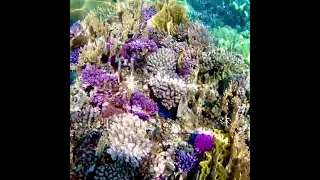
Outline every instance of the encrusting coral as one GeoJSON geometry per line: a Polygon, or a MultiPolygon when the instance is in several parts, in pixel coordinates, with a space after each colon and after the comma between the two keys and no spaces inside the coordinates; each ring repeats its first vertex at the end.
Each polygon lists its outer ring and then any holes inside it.
{"type": "Polygon", "coordinates": [[[219,37],[212,37],[212,32],[200,21],[190,21],[186,13],[190,14],[190,3],[184,0],[163,0],[159,1],[131,0],[110,0],[96,1],[86,0],[84,9],[80,7],[72,12],[88,12],[83,19],[76,20],[70,27],[70,180],[103,179],[124,180],[128,179],[155,180],[184,180],[188,179],[199,180],[250,180],[250,71],[247,59],[230,48],[225,49],[217,43],[219,37]],[[96,8],[88,10],[89,5],[96,8]]]}

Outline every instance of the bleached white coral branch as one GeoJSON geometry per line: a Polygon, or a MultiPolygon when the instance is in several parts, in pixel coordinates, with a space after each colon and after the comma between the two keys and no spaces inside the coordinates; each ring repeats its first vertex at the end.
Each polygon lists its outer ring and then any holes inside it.
{"type": "Polygon", "coordinates": [[[123,160],[134,165],[138,165],[140,160],[144,157],[148,155],[153,144],[147,137],[147,131],[153,128],[145,121],[140,120],[139,117],[128,113],[124,113],[126,114],[121,114],[115,117],[114,116],[114,121],[111,125],[109,132],[109,137],[110,147],[107,151],[111,156],[113,160],[123,160]]]}

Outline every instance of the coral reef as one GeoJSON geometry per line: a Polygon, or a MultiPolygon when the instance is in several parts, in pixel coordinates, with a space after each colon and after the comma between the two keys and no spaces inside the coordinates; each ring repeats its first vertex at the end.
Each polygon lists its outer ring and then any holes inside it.
{"type": "Polygon", "coordinates": [[[156,115],[158,108],[157,104],[145,94],[141,92],[137,91],[135,92],[134,92],[132,96],[131,101],[132,110],[133,114],[138,115],[140,119],[145,120],[149,120],[151,115],[152,116],[156,115]]]}
{"type": "Polygon", "coordinates": [[[196,137],[194,141],[194,146],[196,151],[200,152],[211,151],[213,147],[214,140],[212,136],[211,135],[203,134],[199,134],[197,135],[196,136],[196,137]]]}
{"type": "Polygon", "coordinates": [[[177,165],[178,167],[181,172],[181,173],[185,173],[189,171],[193,168],[194,168],[198,160],[197,155],[198,154],[193,153],[189,154],[185,152],[181,151],[180,150],[177,154],[177,160],[178,158],[177,165]]]}
{"type": "Polygon", "coordinates": [[[165,74],[165,75],[158,74],[153,78],[151,79],[149,84],[154,94],[169,111],[172,108],[177,107],[183,95],[184,96],[185,95],[187,91],[185,82],[183,80],[176,76],[177,77],[170,77],[170,76],[165,74]]]}
{"type": "Polygon", "coordinates": [[[196,180],[250,180],[250,47],[250,35],[246,23],[249,10],[247,0],[240,0],[235,3],[225,0],[218,1],[158,0],[111,0],[95,1],[88,0],[76,5],[73,0],[71,14],[82,18],[73,20],[70,26],[70,180],[100,179],[183,180],[191,179],[196,180]],[[218,10],[205,19],[201,13],[210,12],[218,10]],[[245,16],[231,21],[235,13],[245,16]],[[214,22],[204,24],[210,17],[214,22]],[[241,27],[234,26],[234,22],[240,22],[241,27]],[[193,13],[200,15],[197,21],[193,13]],[[216,25],[230,24],[230,27],[216,25]],[[204,12],[198,12],[202,7],[204,12]],[[215,24],[214,28],[207,27],[215,24]],[[231,12],[230,18],[226,15],[231,12]]]}
{"type": "Polygon", "coordinates": [[[150,71],[159,72],[164,71],[168,71],[175,72],[176,68],[176,56],[175,52],[170,49],[166,48],[160,48],[156,53],[150,54],[147,58],[147,69],[150,71]]]}
{"type": "Polygon", "coordinates": [[[100,166],[96,168],[95,174],[93,179],[97,179],[97,180],[101,179],[116,180],[128,180],[132,179],[132,175],[128,169],[130,169],[130,167],[127,167],[120,163],[116,163],[112,164],[105,164],[100,166]]]}
{"type": "Polygon", "coordinates": [[[100,69],[99,70],[96,66],[88,64],[85,69],[81,72],[82,82],[82,84],[84,87],[85,88],[89,86],[93,86],[100,87],[104,86],[106,84],[111,88],[116,88],[118,85],[118,79],[115,75],[107,73],[106,70],[100,69]]]}
{"type": "Polygon", "coordinates": [[[123,160],[134,165],[134,166],[138,166],[143,157],[147,156],[151,149],[152,143],[147,137],[147,130],[151,130],[149,126],[146,121],[141,121],[138,116],[135,116],[131,114],[122,114],[114,118],[116,119],[112,123],[109,132],[109,136],[110,148],[107,149],[107,151],[111,156],[113,160],[123,160]]]}
{"type": "Polygon", "coordinates": [[[75,64],[79,63],[78,62],[79,55],[80,53],[80,49],[78,48],[70,52],[70,63],[75,64]]]}

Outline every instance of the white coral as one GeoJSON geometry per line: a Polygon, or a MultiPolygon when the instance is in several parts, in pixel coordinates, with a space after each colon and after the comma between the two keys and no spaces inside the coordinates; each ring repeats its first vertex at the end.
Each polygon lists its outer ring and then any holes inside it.
{"type": "Polygon", "coordinates": [[[166,71],[169,72],[174,72],[176,69],[176,64],[177,58],[176,53],[172,50],[168,48],[161,48],[155,53],[150,54],[147,58],[147,68],[149,71],[156,72],[166,71]]]}
{"type": "Polygon", "coordinates": [[[169,176],[170,172],[170,168],[173,166],[174,169],[173,161],[174,162],[171,157],[173,155],[166,151],[164,151],[159,153],[158,153],[156,157],[153,159],[151,167],[149,171],[149,176],[150,174],[153,178],[157,178],[161,176],[165,176],[165,177],[169,176]]]}
{"type": "Polygon", "coordinates": [[[109,137],[110,147],[107,151],[111,156],[113,160],[123,160],[130,163],[137,165],[141,159],[149,153],[152,146],[152,142],[147,138],[147,131],[153,128],[145,121],[140,120],[137,116],[127,113],[115,116],[115,121],[111,125],[109,132],[109,137]]]}
{"type": "Polygon", "coordinates": [[[149,84],[155,96],[161,100],[162,105],[163,105],[169,110],[172,108],[177,107],[182,97],[186,94],[187,90],[185,82],[181,79],[177,77],[170,77],[169,75],[165,74],[166,75],[161,74],[157,74],[154,78],[151,79],[149,84]]]}

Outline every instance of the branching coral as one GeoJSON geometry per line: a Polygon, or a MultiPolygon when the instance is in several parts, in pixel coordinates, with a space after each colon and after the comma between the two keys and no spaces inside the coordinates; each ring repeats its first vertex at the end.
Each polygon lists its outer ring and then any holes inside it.
{"type": "Polygon", "coordinates": [[[166,48],[160,48],[156,53],[150,54],[147,58],[147,69],[150,71],[158,72],[163,71],[169,71],[174,72],[176,69],[176,54],[173,50],[166,48]]]}
{"type": "Polygon", "coordinates": [[[172,49],[173,50],[178,54],[182,53],[184,51],[185,47],[188,44],[185,42],[179,42],[175,40],[172,36],[168,36],[164,38],[159,42],[159,44],[160,46],[166,48],[172,49]]]}
{"type": "Polygon", "coordinates": [[[250,178],[250,155],[248,147],[245,142],[245,138],[244,131],[238,129],[241,127],[241,126],[243,122],[238,118],[237,112],[237,108],[235,108],[233,112],[234,113],[232,117],[232,122],[228,128],[229,128],[229,135],[231,138],[231,145],[229,161],[226,167],[226,170],[230,176],[234,179],[241,180],[249,180],[250,178]]]}
{"type": "Polygon", "coordinates": [[[154,95],[159,99],[160,99],[161,103],[169,110],[172,108],[177,107],[181,99],[186,93],[187,92],[186,85],[184,81],[178,77],[174,77],[172,78],[168,75],[162,75],[158,74],[153,78],[151,79],[149,84],[151,88],[154,95]]]}
{"type": "Polygon", "coordinates": [[[109,136],[110,147],[107,151],[111,156],[113,160],[123,160],[135,166],[138,166],[140,161],[143,157],[147,156],[153,143],[147,138],[147,131],[152,129],[150,127],[146,121],[141,121],[138,117],[131,114],[122,114],[117,116],[111,126],[108,132],[109,136]]]}
{"type": "Polygon", "coordinates": [[[83,66],[84,65],[87,63],[91,63],[99,65],[101,64],[101,60],[102,56],[105,51],[105,45],[106,43],[104,38],[102,37],[99,38],[95,40],[97,41],[90,42],[81,49],[81,53],[79,57],[79,65],[83,66]]]}
{"type": "Polygon", "coordinates": [[[180,62],[178,62],[178,72],[181,77],[185,77],[189,76],[194,68],[196,67],[197,63],[196,50],[191,47],[186,47],[186,48],[181,55],[180,62]]]}
{"type": "Polygon", "coordinates": [[[77,34],[83,30],[83,28],[81,22],[82,21],[76,21],[70,28],[70,37],[75,37],[73,36],[79,35],[77,34]]]}
{"type": "Polygon", "coordinates": [[[103,37],[105,39],[109,37],[110,33],[110,25],[108,22],[109,18],[113,18],[114,14],[114,9],[112,5],[110,4],[108,9],[106,10],[108,11],[105,10],[101,7],[96,8],[90,11],[87,16],[83,19],[82,24],[83,28],[85,31],[87,37],[92,41],[97,38],[99,37],[103,37]]]}
{"type": "Polygon", "coordinates": [[[130,110],[129,101],[130,103],[130,98],[127,92],[128,91],[123,91],[121,90],[118,92],[113,93],[112,91],[106,91],[104,94],[104,99],[103,101],[101,115],[104,117],[110,117],[110,116],[128,112],[130,110]]]}
{"type": "Polygon", "coordinates": [[[177,158],[178,160],[177,165],[181,173],[186,173],[192,169],[193,168],[194,168],[198,160],[197,155],[198,154],[193,153],[189,154],[183,151],[179,151],[177,154],[177,158]]]}
{"type": "Polygon", "coordinates": [[[158,48],[156,43],[152,39],[138,38],[126,44],[129,48],[128,48],[130,51],[130,57],[134,59],[134,67],[142,69],[145,68],[146,64],[146,62],[145,57],[149,54],[153,52],[156,52],[158,48]]]}
{"type": "Polygon", "coordinates": [[[197,21],[187,24],[182,24],[177,28],[177,32],[175,36],[176,36],[179,41],[187,40],[189,44],[191,44],[195,49],[198,48],[202,51],[208,49],[212,44],[212,38],[209,32],[205,26],[197,21]]]}
{"type": "Polygon", "coordinates": [[[80,48],[78,48],[72,51],[70,51],[70,63],[75,64],[79,63],[78,62],[78,60],[80,53],[80,48]]]}
{"type": "Polygon", "coordinates": [[[158,107],[156,103],[145,94],[141,92],[137,91],[133,93],[131,100],[132,106],[131,104],[133,114],[135,114],[139,116],[142,120],[149,120],[150,116],[152,116],[156,114],[158,110],[158,107]]]}
{"type": "Polygon", "coordinates": [[[172,154],[166,151],[163,151],[159,153],[152,159],[151,165],[149,168],[148,176],[155,180],[162,179],[166,179],[172,173],[170,169],[170,168],[167,167],[171,164],[173,164],[172,154]]]}
{"type": "Polygon", "coordinates": [[[212,50],[207,52],[203,52],[202,56],[200,60],[200,71],[201,73],[205,73],[211,71],[213,71],[214,75],[217,80],[221,80],[230,77],[233,73],[238,72],[240,73],[245,71],[245,65],[243,64],[243,60],[241,56],[221,49],[214,49],[212,50]]]}
{"type": "Polygon", "coordinates": [[[96,87],[95,86],[94,90],[90,91],[90,96],[89,101],[90,103],[98,106],[102,105],[104,96],[103,90],[96,87]]]}
{"type": "Polygon", "coordinates": [[[135,52],[139,52],[144,51],[153,52],[157,51],[158,48],[157,47],[156,43],[152,40],[140,38],[138,38],[133,41],[129,42],[128,45],[129,46],[131,51],[135,52]]]}
{"type": "Polygon", "coordinates": [[[110,88],[117,88],[118,86],[118,77],[115,75],[107,73],[106,70],[100,69],[93,65],[87,64],[86,68],[81,72],[82,82],[83,87],[85,88],[89,86],[103,87],[105,85],[109,87],[110,88]]]}
{"type": "Polygon", "coordinates": [[[190,45],[185,41],[181,42],[176,41],[172,36],[169,36],[163,39],[159,42],[160,46],[171,49],[175,51],[177,56],[177,66],[178,74],[182,77],[187,77],[191,72],[196,65],[197,63],[197,51],[190,45]]]}
{"type": "Polygon", "coordinates": [[[143,17],[143,20],[142,20],[145,25],[149,19],[153,17],[151,16],[153,16],[158,12],[152,7],[145,7],[147,8],[143,8],[141,12],[143,17]]]}
{"type": "Polygon", "coordinates": [[[82,108],[88,100],[88,99],[85,92],[80,88],[78,83],[77,83],[72,86],[71,85],[70,92],[70,111],[78,111],[82,109],[82,108]]]}

